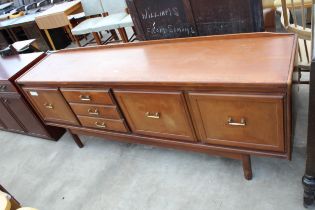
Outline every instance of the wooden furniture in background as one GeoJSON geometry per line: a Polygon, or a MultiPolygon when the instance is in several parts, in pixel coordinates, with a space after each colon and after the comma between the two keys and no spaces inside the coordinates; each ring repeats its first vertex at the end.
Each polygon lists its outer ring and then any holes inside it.
{"type": "MultiPolygon", "coordinates": [[[[309,104],[308,125],[307,148],[307,155],[305,175],[303,176],[302,181],[304,188],[304,206],[307,207],[313,205],[315,200],[315,129],[314,131],[315,125],[315,60],[313,56],[312,57],[310,75],[310,79],[309,100],[309,104]]],[[[313,15],[312,28],[312,37],[314,41],[315,28],[314,26],[315,22],[315,18],[313,15]]],[[[314,55],[315,49],[312,43],[312,55],[314,55]]],[[[315,8],[312,8],[314,13],[315,8]]]]}
{"type": "Polygon", "coordinates": [[[126,0],[128,8],[133,20],[137,34],[138,40],[146,40],[172,38],[197,36],[202,35],[224,34],[231,33],[258,32],[264,30],[262,7],[262,4],[260,0],[221,0],[219,4],[217,0],[175,0],[171,1],[167,0],[126,0]]]}
{"type": "Polygon", "coordinates": [[[53,50],[57,50],[56,49],[55,45],[49,33],[48,29],[53,29],[63,27],[67,30],[68,34],[72,37],[71,30],[72,27],[70,22],[68,18],[69,15],[77,13],[82,12],[82,6],[80,0],[74,0],[76,1],[67,2],[57,5],[56,5],[42,13],[36,16],[35,20],[37,24],[40,29],[44,30],[45,33],[53,50]]]}
{"type": "Polygon", "coordinates": [[[45,57],[45,54],[40,52],[41,53],[35,53],[16,55],[3,58],[0,57],[0,64],[1,68],[0,75],[0,129],[2,130],[14,132],[48,139],[53,140],[58,140],[64,132],[64,129],[54,128],[50,126],[46,126],[42,123],[40,119],[33,110],[31,106],[25,101],[24,97],[20,93],[14,82],[16,78],[26,71],[45,57]]]}
{"type": "Polygon", "coordinates": [[[229,35],[153,41],[80,49],[64,50],[53,53],[21,77],[17,81],[26,96],[46,124],[69,129],[78,145],[82,147],[78,134],[98,136],[110,139],[207,153],[242,160],[245,179],[252,179],[250,159],[251,154],[291,159],[291,83],[297,40],[296,35],[289,34],[253,33],[249,34],[229,35]],[[96,64],[91,68],[91,62],[96,64]]]}

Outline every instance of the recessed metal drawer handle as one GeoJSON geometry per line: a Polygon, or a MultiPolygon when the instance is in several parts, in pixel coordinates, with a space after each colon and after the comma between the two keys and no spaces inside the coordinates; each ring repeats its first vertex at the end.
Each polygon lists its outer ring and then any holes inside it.
{"type": "Polygon", "coordinates": [[[155,113],[146,112],[145,115],[146,117],[155,119],[159,119],[160,117],[160,113],[157,112],[155,113]]]}
{"type": "Polygon", "coordinates": [[[95,125],[100,128],[106,128],[105,122],[99,123],[100,122],[95,122],[95,125]]]}
{"type": "Polygon", "coordinates": [[[88,109],[88,113],[91,115],[99,115],[98,109],[92,110],[93,109],[88,109]]]}
{"type": "Polygon", "coordinates": [[[80,96],[80,100],[85,101],[91,101],[91,100],[90,96],[86,95],[80,95],[79,98],[80,96]]]}
{"type": "Polygon", "coordinates": [[[241,120],[238,124],[238,122],[234,122],[231,116],[230,118],[229,116],[228,121],[228,125],[233,126],[246,126],[246,122],[244,118],[241,118],[241,120]]]}
{"type": "Polygon", "coordinates": [[[48,103],[45,103],[44,106],[48,109],[53,109],[54,108],[52,104],[48,103]]]}

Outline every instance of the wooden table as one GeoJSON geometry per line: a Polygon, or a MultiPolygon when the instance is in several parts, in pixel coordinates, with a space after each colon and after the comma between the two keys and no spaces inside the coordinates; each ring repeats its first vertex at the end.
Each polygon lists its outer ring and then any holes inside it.
{"type": "Polygon", "coordinates": [[[253,33],[255,34],[231,35],[154,41],[58,51],[49,55],[40,63],[17,80],[25,95],[34,106],[45,123],[69,129],[78,145],[84,146],[76,134],[99,136],[111,139],[207,153],[242,160],[245,179],[252,179],[250,155],[267,156],[291,159],[291,82],[296,49],[296,37],[292,34],[253,33]]]}
{"type": "Polygon", "coordinates": [[[81,12],[83,11],[82,7],[81,2],[80,0],[74,0],[76,1],[67,2],[60,4],[56,5],[45,11],[37,16],[36,16],[35,20],[39,28],[44,30],[45,33],[53,49],[56,50],[56,48],[52,39],[49,33],[48,29],[52,29],[62,27],[66,27],[66,29],[71,36],[71,29],[72,27],[68,18],[69,15],[81,12]]]}

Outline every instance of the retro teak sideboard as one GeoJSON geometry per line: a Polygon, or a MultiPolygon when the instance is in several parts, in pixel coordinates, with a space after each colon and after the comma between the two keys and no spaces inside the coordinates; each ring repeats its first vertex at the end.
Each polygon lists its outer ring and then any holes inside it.
{"type": "Polygon", "coordinates": [[[18,79],[20,87],[46,124],[66,128],[70,131],[79,146],[83,146],[77,134],[106,137],[108,139],[139,143],[207,153],[242,160],[245,178],[252,179],[250,155],[268,156],[291,159],[291,80],[296,48],[296,36],[291,34],[254,33],[250,34],[228,35],[154,41],[97,47],[65,50],[50,54],[33,68],[18,79]]]}

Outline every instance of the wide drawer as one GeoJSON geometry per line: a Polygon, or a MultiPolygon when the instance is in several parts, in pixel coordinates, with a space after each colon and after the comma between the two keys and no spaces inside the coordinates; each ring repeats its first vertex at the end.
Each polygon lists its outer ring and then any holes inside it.
{"type": "Polygon", "coordinates": [[[23,89],[32,103],[43,119],[44,121],[51,122],[71,124],[75,125],[79,125],[79,124],[74,114],[60,92],[57,88],[23,88],[23,89]]]}
{"type": "Polygon", "coordinates": [[[138,134],[142,134],[150,136],[162,137],[179,140],[190,141],[195,141],[195,137],[187,110],[187,109],[183,94],[180,92],[148,92],[126,91],[113,91],[116,97],[124,115],[133,132],[138,134]]]}
{"type": "Polygon", "coordinates": [[[0,93],[5,92],[10,92],[8,93],[17,92],[15,87],[10,82],[6,81],[1,81],[0,84],[0,93]]]}
{"type": "Polygon", "coordinates": [[[99,104],[104,105],[112,105],[114,104],[111,96],[109,92],[109,90],[91,90],[73,89],[61,89],[61,91],[68,102],[77,103],[99,104]]]}
{"type": "Polygon", "coordinates": [[[284,152],[284,119],[283,96],[253,95],[212,94],[191,93],[190,92],[189,97],[193,114],[194,121],[197,127],[200,138],[203,142],[213,144],[220,145],[233,146],[253,149],[257,149],[279,151],[284,152]]]}
{"type": "Polygon", "coordinates": [[[82,116],[78,116],[79,119],[82,125],[82,126],[87,127],[100,129],[105,130],[110,130],[122,132],[128,132],[128,130],[123,120],[112,120],[99,118],[82,116]]]}
{"type": "Polygon", "coordinates": [[[111,119],[119,119],[121,118],[116,107],[117,106],[100,105],[80,104],[74,103],[70,103],[70,105],[72,109],[76,114],[76,115],[87,116],[104,118],[111,119]]]}

